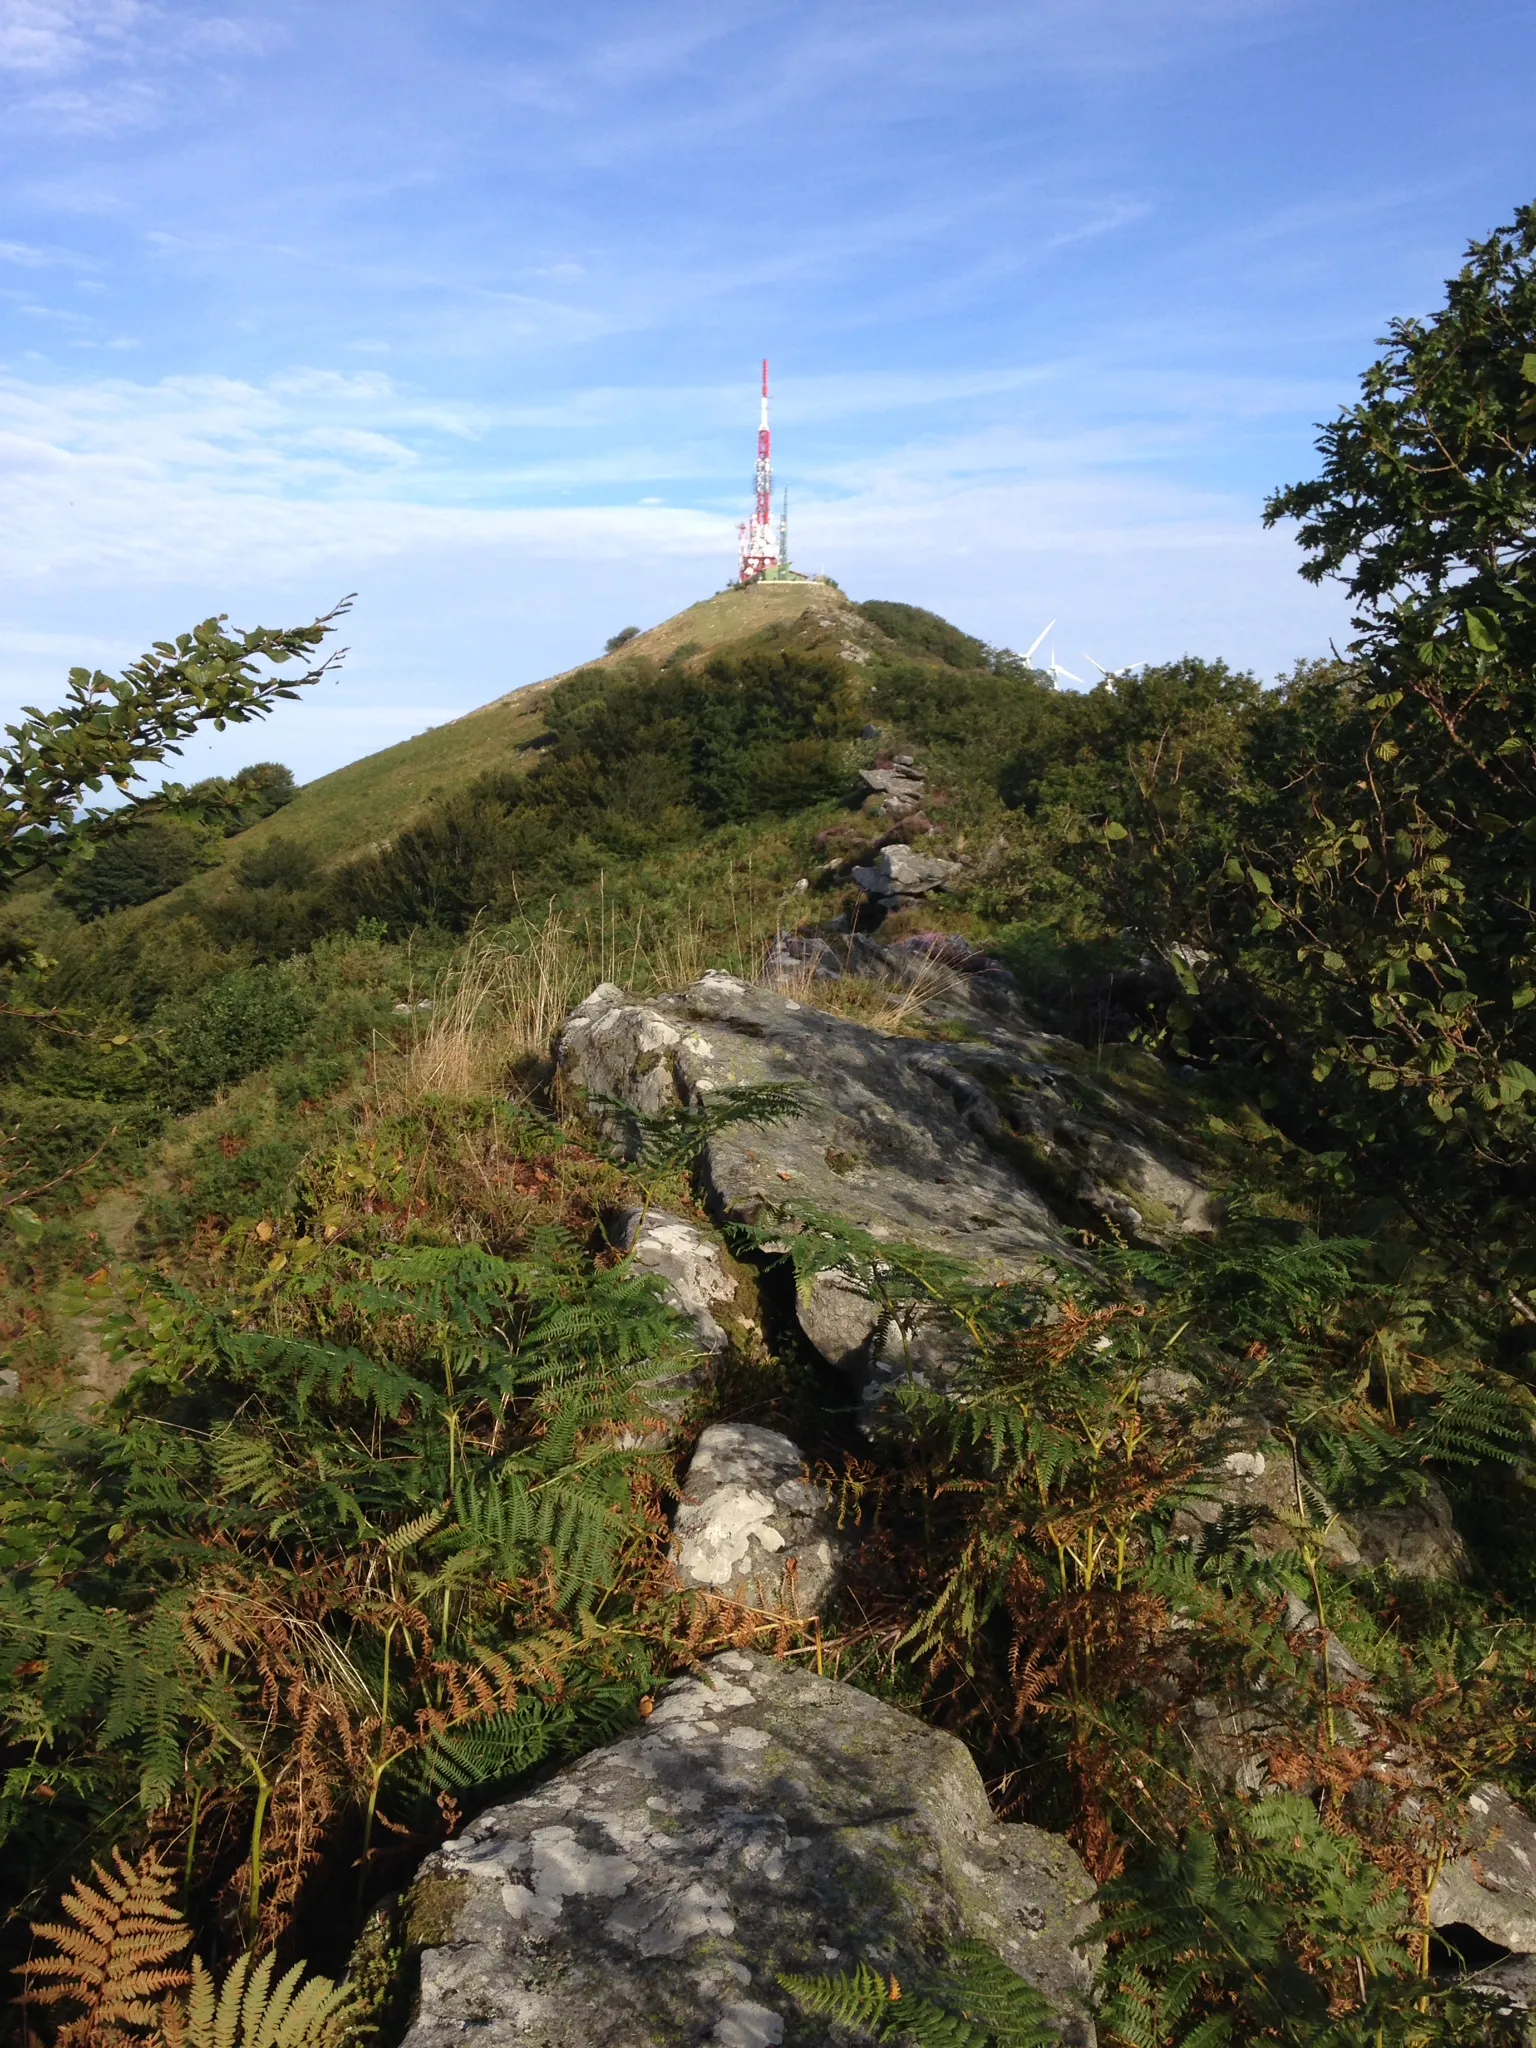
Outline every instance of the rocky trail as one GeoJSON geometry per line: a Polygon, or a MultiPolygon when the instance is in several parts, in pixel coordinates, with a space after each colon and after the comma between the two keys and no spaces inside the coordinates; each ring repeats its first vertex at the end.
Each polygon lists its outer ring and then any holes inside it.
{"type": "MultiPolygon", "coordinates": [[[[1147,1245],[1220,1232],[1228,1164],[1196,1093],[1150,1055],[1097,1056],[1044,1026],[1007,974],[951,939],[903,949],[837,931],[776,946],[762,986],[716,971],[673,995],[640,1001],[605,983],[570,1015],[556,1041],[559,1084],[622,1144],[671,1110],[707,1115],[735,1090],[788,1085],[797,1110],[782,1122],[713,1128],[694,1169],[703,1222],[646,1208],[615,1219],[614,1240],[697,1333],[695,1373],[656,1383],[657,1419],[683,1452],[673,1562],[684,1585],[814,1634],[834,1630],[854,1526],[839,1517],[835,1489],[783,1432],[745,1420],[689,1429],[690,1398],[738,1347],[762,1346],[759,1285],[797,1240],[842,1232],[843,1258],[805,1271],[782,1300],[825,1373],[826,1399],[862,1432],[886,1426],[891,1390],[909,1378],[941,1388],[968,1338],[936,1305],[894,1317],[878,1302],[881,1247],[915,1247],[984,1282],[1073,1273],[1087,1230],[1147,1245]],[[837,978],[918,986],[916,1035],[896,1035],[816,1007],[807,996],[837,978]],[[743,1261],[742,1227],[762,1250],[743,1261]]],[[[473,2028],[510,2045],[600,2040],[625,2048],[686,2041],[741,2048],[826,2040],[778,1983],[810,1958],[888,1968],[916,1947],[938,1960],[981,1938],[1048,1999],[1065,2044],[1092,2044],[1093,1883],[1063,1836],[993,1820],[976,1770],[960,1743],[850,1686],[802,1668],[811,1646],[784,1662],[731,1650],[664,1692],[644,1726],[477,1820],[429,1862],[404,1900],[403,1923],[423,1956],[421,2001],[407,2048],[444,2048],[473,2028]]],[[[1488,1945],[1479,1983],[1494,2010],[1518,2019],[1536,1976],[1536,1825],[1495,1786],[1478,1784],[1464,1798],[1461,1853],[1441,1868],[1428,1897],[1428,1922],[1488,1945]]],[[[1283,1425],[1256,1413],[1216,1437],[1203,1493],[1174,1525],[1188,1543],[1223,1515],[1237,1514],[1258,1560],[1291,1544],[1312,1515],[1283,1425]]],[[[1277,1788],[1269,1756],[1287,1743],[1287,1695],[1265,1682],[1186,1698],[1179,1712],[1191,1768],[1253,1797],[1277,1788]]],[[[1342,1570],[1385,1564],[1408,1578],[1456,1577],[1466,1564],[1445,1496],[1431,1481],[1417,1504],[1322,1522],[1324,1552],[1342,1570]]],[[[1295,1652],[1338,1689],[1342,1742],[1368,1731],[1374,1678],[1293,1594],[1281,1625],[1295,1652]]],[[[1146,1376],[1143,1404],[1178,1412],[1194,1381],[1170,1368],[1146,1376]]],[[[1400,1801],[1417,1765],[1402,1751],[1375,1776],[1400,1801]]]]}

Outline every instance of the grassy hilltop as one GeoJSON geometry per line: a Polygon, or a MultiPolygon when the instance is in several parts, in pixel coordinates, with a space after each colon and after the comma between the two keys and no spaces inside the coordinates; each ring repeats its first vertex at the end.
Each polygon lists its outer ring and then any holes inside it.
{"type": "MultiPolygon", "coordinates": [[[[494,767],[511,765],[543,734],[542,705],[559,676],[503,696],[460,718],[339,769],[303,787],[291,807],[252,828],[240,843],[243,851],[273,836],[290,836],[325,862],[365,847],[397,828],[425,801],[460,790],[494,767]]],[[[836,632],[835,622],[854,609],[833,585],[762,584],[728,591],[694,605],[590,665],[598,670],[638,659],[662,663],[684,645],[705,653],[770,629],[798,625],[810,616],[822,632],[836,632]]]]}

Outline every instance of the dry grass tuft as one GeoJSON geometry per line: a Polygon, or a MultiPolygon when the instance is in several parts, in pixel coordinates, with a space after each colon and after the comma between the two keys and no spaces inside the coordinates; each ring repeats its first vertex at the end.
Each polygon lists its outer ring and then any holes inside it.
{"type": "Polygon", "coordinates": [[[927,958],[914,961],[910,976],[901,981],[860,975],[817,976],[814,961],[776,965],[771,973],[766,968],[766,958],[756,977],[763,985],[806,1005],[891,1034],[922,1035],[927,1003],[953,987],[954,972],[927,958]]]}
{"type": "Polygon", "coordinates": [[[408,1050],[404,1093],[413,1100],[427,1095],[461,1101],[497,1092],[518,1063],[546,1054],[560,1023],[602,974],[594,973],[590,947],[552,911],[541,924],[526,920],[509,928],[473,933],[455,963],[438,979],[428,1020],[408,1050]]]}

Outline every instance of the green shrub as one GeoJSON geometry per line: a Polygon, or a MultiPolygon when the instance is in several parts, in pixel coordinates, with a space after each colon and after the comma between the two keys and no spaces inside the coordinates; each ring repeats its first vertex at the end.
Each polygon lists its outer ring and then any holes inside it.
{"type": "Polygon", "coordinates": [[[259,890],[278,888],[297,890],[309,885],[314,877],[314,858],[302,844],[279,836],[247,849],[236,864],[235,874],[245,888],[259,890]]]}
{"type": "Polygon", "coordinates": [[[713,660],[698,672],[643,663],[577,673],[553,689],[547,702],[549,742],[525,775],[498,770],[467,791],[430,805],[383,849],[348,864],[329,881],[325,914],[333,928],[375,916],[399,933],[421,925],[462,932],[485,910],[510,914],[545,895],[596,881],[599,874],[722,825],[800,809],[845,789],[850,779],[842,747],[857,719],[846,670],[838,660],[792,652],[758,652],[713,660]]]}
{"type": "Polygon", "coordinates": [[[226,1227],[239,1219],[275,1216],[288,1210],[293,1182],[305,1155],[308,1140],[271,1137],[251,1139],[248,1122],[199,1142],[174,1194],[145,1205],[145,1226],[156,1241],[170,1246],[182,1242],[198,1224],[211,1222],[226,1227]]]}
{"type": "Polygon", "coordinates": [[[313,993],[292,969],[260,966],[239,970],[203,988],[189,998],[166,1006],[155,1020],[165,1030],[164,1055],[172,1098],[187,1105],[207,1098],[279,1057],[295,1043],[315,1013],[313,993]]]}
{"type": "Polygon", "coordinates": [[[53,1210],[74,1208],[91,1191],[118,1183],[161,1124],[159,1112],[141,1102],[123,1103],[41,1092],[32,1087],[0,1091],[0,1182],[8,1201],[24,1200],[30,1192],[49,1186],[49,1205],[53,1210]]]}
{"type": "Polygon", "coordinates": [[[935,613],[913,605],[893,601],[867,600],[856,609],[888,638],[928,659],[959,670],[986,670],[990,665],[993,652],[984,642],[966,633],[935,613]]]}
{"type": "Polygon", "coordinates": [[[137,906],[182,885],[211,859],[219,836],[203,823],[173,816],[146,817],[109,836],[80,846],[59,880],[58,894],[81,918],[95,919],[115,910],[137,906]]]}

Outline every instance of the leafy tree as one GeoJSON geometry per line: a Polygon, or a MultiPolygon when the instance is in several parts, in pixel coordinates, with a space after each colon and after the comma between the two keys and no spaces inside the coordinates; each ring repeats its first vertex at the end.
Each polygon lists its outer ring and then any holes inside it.
{"type": "Polygon", "coordinates": [[[79,668],[71,670],[65,704],[51,713],[27,706],[22,723],[5,728],[11,744],[0,749],[0,889],[41,868],[55,868],[84,841],[124,831],[146,810],[173,808],[183,791],[134,795],[145,769],[179,751],[180,743],[205,723],[219,729],[265,716],[279,700],[293,698],[336,666],[340,652],[292,677],[282,673],[288,663],[307,658],[335,627],[351,601],[345,600],[308,626],[289,629],[255,628],[235,636],[225,632],[223,614],[151,649],[116,678],[79,668]],[[85,801],[109,782],[130,801],[113,811],[85,801]]]}
{"type": "Polygon", "coordinates": [[[1536,936],[1532,927],[1531,867],[1536,814],[1536,207],[1470,251],[1434,317],[1393,322],[1382,355],[1364,374],[1361,399],[1321,431],[1322,473],[1271,497],[1266,519],[1296,518],[1309,580],[1342,576],[1356,605],[1358,682],[1335,695],[1333,747],[1304,765],[1292,797],[1296,820],[1282,870],[1256,853],[1232,867],[1257,898],[1259,935],[1272,933],[1320,992],[1317,1072],[1324,1079],[1334,1067],[1382,1095],[1406,1094],[1414,1128],[1469,1143],[1486,1162],[1529,1162],[1536,1152],[1536,936]]]}
{"type": "Polygon", "coordinates": [[[284,764],[273,762],[253,763],[239,771],[233,779],[233,787],[243,806],[242,825],[256,822],[288,804],[297,793],[297,786],[291,771],[284,764]]]}
{"type": "Polygon", "coordinates": [[[58,894],[81,918],[96,918],[114,910],[145,903],[181,885],[202,867],[218,842],[218,835],[190,817],[150,815],[138,819],[131,827],[79,845],[60,881],[58,894]]]}

